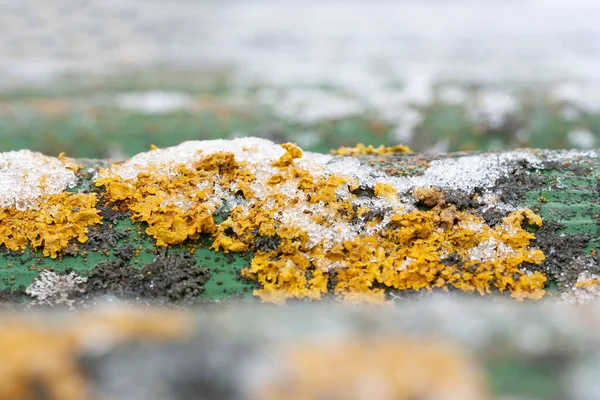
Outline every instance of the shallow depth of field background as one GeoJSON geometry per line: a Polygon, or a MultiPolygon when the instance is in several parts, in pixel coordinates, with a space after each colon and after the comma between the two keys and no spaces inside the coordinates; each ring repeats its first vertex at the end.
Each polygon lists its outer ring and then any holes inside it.
{"type": "MultiPolygon", "coordinates": [[[[27,148],[55,156],[64,151],[70,157],[124,158],[149,149],[151,144],[164,148],[188,140],[261,136],[277,142],[297,142],[303,149],[322,152],[359,142],[376,145],[406,144],[418,152],[501,150],[522,147],[593,149],[600,146],[600,1],[553,0],[0,0],[0,152],[27,148]]],[[[186,383],[197,393],[196,378],[206,376],[208,390],[219,385],[241,391],[253,379],[279,383],[282,369],[270,346],[305,342],[321,345],[305,359],[322,366],[329,340],[369,350],[339,359],[345,368],[318,369],[302,387],[319,389],[313,382],[342,382],[341,389],[352,391],[345,370],[364,378],[365,398],[381,398],[383,374],[369,376],[369,362],[401,366],[397,371],[428,372],[426,384],[443,393],[448,388],[429,384],[453,369],[461,374],[481,373],[491,398],[501,400],[597,400],[600,396],[599,308],[594,304],[578,309],[563,305],[471,302],[451,297],[433,297],[425,301],[406,302],[382,311],[324,309],[260,308],[249,313],[216,305],[197,311],[199,332],[188,347],[133,348],[129,353],[118,349],[107,355],[96,352],[97,382],[127,399],[165,399],[149,382],[186,383]],[[434,356],[428,365],[411,347],[401,358],[385,350],[406,341],[405,333],[421,339],[427,352],[438,343],[450,343],[460,363],[443,364],[434,356]],[[377,358],[370,358],[374,342],[383,344],[377,358]],[[437,377],[431,372],[447,365],[437,377]]],[[[471,390],[480,380],[455,381],[455,390],[471,390]]],[[[589,220],[590,210],[574,206],[584,222],[589,220]]]]}
{"type": "Polygon", "coordinates": [[[61,150],[74,157],[123,157],[147,150],[151,144],[167,146],[191,139],[228,138],[247,135],[266,137],[278,142],[293,141],[305,149],[319,151],[360,142],[371,144],[407,144],[417,151],[493,150],[528,146],[550,148],[596,148],[600,129],[600,2],[563,0],[487,1],[229,0],[79,0],[3,0],[0,4],[0,151],[28,148],[56,156],[61,150]]]}

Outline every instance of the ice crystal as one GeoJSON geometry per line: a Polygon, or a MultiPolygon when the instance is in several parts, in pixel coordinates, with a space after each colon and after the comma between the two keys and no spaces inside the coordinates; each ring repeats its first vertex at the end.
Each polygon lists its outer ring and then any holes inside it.
{"type": "MultiPolygon", "coordinates": [[[[180,165],[190,165],[200,158],[218,152],[232,152],[237,162],[241,162],[254,178],[249,184],[253,194],[252,198],[246,199],[239,198],[235,184],[231,187],[224,187],[217,183],[201,183],[198,188],[212,188],[212,194],[205,202],[213,213],[222,209],[229,210],[240,205],[244,211],[257,206],[273,210],[272,217],[275,221],[286,226],[298,228],[308,235],[308,248],[320,245],[327,250],[337,243],[355,239],[360,234],[374,235],[387,225],[394,213],[409,212],[415,209],[414,189],[421,187],[436,187],[456,190],[468,195],[474,194],[475,189],[486,189],[485,202],[509,210],[510,206],[499,203],[492,190],[499,179],[510,175],[519,163],[541,168],[543,161],[536,155],[525,151],[494,154],[467,156],[432,161],[422,175],[410,177],[393,177],[352,157],[343,157],[304,152],[302,157],[295,160],[296,165],[314,176],[325,176],[336,175],[347,179],[347,183],[342,183],[334,190],[339,199],[351,200],[354,207],[366,206],[369,210],[377,212],[378,220],[374,223],[364,218],[356,218],[352,223],[335,218],[327,204],[320,202],[314,204],[309,201],[309,193],[299,189],[300,180],[291,176],[276,184],[270,184],[269,180],[279,173],[280,169],[272,165],[286,152],[282,147],[268,140],[250,137],[229,140],[191,141],[166,149],[157,149],[134,156],[129,161],[102,172],[101,176],[115,175],[124,180],[134,180],[140,172],[153,171],[173,177],[180,165]],[[395,189],[398,196],[376,196],[371,193],[377,185],[388,185],[395,189]],[[278,205],[272,199],[273,195],[282,196],[288,205],[282,210],[273,209],[278,205]],[[354,195],[350,192],[350,185],[364,188],[364,192],[354,195]],[[315,222],[317,216],[321,217],[327,223],[315,222]]],[[[183,210],[188,209],[195,200],[175,196],[164,201],[161,206],[173,205],[183,210]]]]}
{"type": "Polygon", "coordinates": [[[480,261],[493,261],[507,256],[515,253],[513,249],[504,243],[494,238],[489,239],[480,243],[475,247],[471,248],[468,253],[470,259],[480,261]]]}
{"type": "Polygon", "coordinates": [[[27,150],[15,151],[0,153],[0,207],[4,208],[13,206],[21,210],[31,207],[38,198],[47,194],[57,194],[77,184],[77,179],[74,172],[69,169],[69,161],[47,156],[27,150]]]}

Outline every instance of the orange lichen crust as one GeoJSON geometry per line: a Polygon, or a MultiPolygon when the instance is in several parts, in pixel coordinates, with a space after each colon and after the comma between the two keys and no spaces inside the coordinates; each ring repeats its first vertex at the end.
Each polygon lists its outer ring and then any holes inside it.
{"type": "MultiPolygon", "coordinates": [[[[239,182],[239,190],[251,197],[251,191],[243,182],[253,178],[243,166],[235,161],[233,154],[222,152],[201,157],[189,167],[182,165],[178,166],[175,171],[176,176],[172,178],[151,170],[138,174],[137,179],[128,181],[112,176],[96,180],[96,186],[106,186],[106,194],[111,201],[115,201],[132,212],[132,220],[146,222],[148,226],[146,233],[155,238],[158,246],[164,246],[181,243],[187,239],[198,239],[200,234],[215,234],[216,228],[213,216],[218,205],[210,200],[221,187],[231,187],[235,182],[239,182]]],[[[233,251],[240,251],[246,248],[234,248],[233,251]]]]}
{"type": "Polygon", "coordinates": [[[28,399],[37,398],[41,392],[46,400],[77,400],[98,398],[92,396],[83,373],[78,366],[78,359],[88,346],[100,345],[104,347],[109,347],[135,340],[163,340],[183,338],[190,332],[191,326],[186,316],[172,310],[165,312],[156,311],[152,312],[139,310],[134,312],[123,308],[117,312],[96,312],[79,316],[65,324],[64,321],[54,324],[27,317],[3,317],[0,326],[0,340],[3,344],[3,361],[0,370],[0,399],[28,399]]]}
{"type": "Polygon", "coordinates": [[[95,194],[73,193],[63,192],[58,194],[44,195],[35,201],[34,206],[21,210],[12,206],[0,209],[0,243],[12,250],[23,250],[29,245],[34,249],[42,249],[43,255],[55,258],[60,251],[68,247],[70,240],[75,238],[83,244],[87,240],[88,226],[102,222],[98,211],[95,207],[98,198],[95,194]]]}
{"type": "Polygon", "coordinates": [[[484,400],[492,398],[482,371],[468,352],[454,344],[433,340],[417,340],[399,337],[385,337],[374,339],[356,339],[317,344],[311,342],[288,345],[282,352],[282,362],[277,371],[256,389],[252,399],[270,400],[319,399],[344,399],[348,400],[370,398],[397,400],[422,399],[443,399],[484,400]]]}
{"type": "Polygon", "coordinates": [[[578,289],[600,289],[600,277],[595,276],[597,277],[587,276],[589,277],[585,277],[579,278],[575,284],[575,288],[578,289]]]}
{"type": "Polygon", "coordinates": [[[253,251],[254,257],[250,266],[242,271],[242,276],[257,281],[262,286],[253,293],[265,301],[282,304],[287,299],[321,299],[326,293],[349,302],[384,303],[387,298],[386,291],[453,289],[484,295],[493,291],[508,292],[518,300],[543,298],[546,279],[541,273],[520,269],[523,263],[538,264],[544,260],[543,252],[528,246],[536,236],[526,229],[531,225],[542,225],[541,219],[530,210],[513,211],[494,227],[488,226],[481,217],[446,204],[440,189],[416,188],[415,201],[431,205],[429,210],[406,210],[398,201],[398,195],[390,183],[378,182],[374,189],[375,200],[395,205],[385,218],[367,205],[355,205],[358,182],[354,179],[332,173],[313,173],[295,161],[302,158],[302,152],[297,146],[286,143],[282,157],[262,169],[235,158],[232,152],[219,152],[206,155],[199,153],[192,163],[174,166],[174,175],[162,174],[160,168],[148,167],[134,179],[125,179],[116,174],[106,174],[95,183],[105,187],[108,199],[131,211],[133,220],[148,223],[147,233],[161,246],[181,243],[187,239],[197,239],[202,232],[211,236],[213,249],[228,252],[253,251]],[[243,203],[231,206],[227,219],[217,224],[213,218],[223,199],[233,195],[243,196],[243,203]],[[360,230],[354,229],[357,222],[363,224],[360,230]]]}
{"type": "Polygon", "coordinates": [[[393,153],[404,153],[411,154],[412,150],[408,147],[403,145],[397,145],[388,147],[381,145],[375,148],[371,145],[367,146],[359,142],[355,147],[341,147],[335,150],[331,150],[331,154],[339,155],[344,156],[356,156],[372,154],[376,154],[381,155],[393,153]]]}
{"type": "Polygon", "coordinates": [[[540,272],[526,273],[518,267],[525,262],[537,264],[545,259],[541,250],[527,248],[534,235],[516,223],[521,212],[514,213],[505,218],[504,223],[494,228],[485,225],[481,218],[464,212],[456,212],[456,222],[449,227],[443,219],[444,210],[416,211],[405,214],[399,213],[393,217],[389,225],[377,235],[364,236],[339,244],[328,250],[318,246],[310,250],[306,249],[305,235],[300,231],[281,228],[275,231],[283,241],[278,249],[267,253],[258,251],[250,268],[243,271],[243,275],[258,280],[264,287],[255,293],[268,302],[282,303],[286,298],[304,298],[317,299],[327,292],[330,281],[334,284],[334,293],[348,301],[380,303],[385,302],[385,287],[400,290],[426,290],[455,288],[465,292],[477,292],[483,296],[495,289],[501,292],[509,291],[514,298],[521,299],[528,298],[539,299],[543,297],[546,278],[540,272]],[[459,258],[459,262],[449,265],[443,261],[444,255],[456,254],[459,258]],[[337,263],[337,267],[324,269],[317,266],[321,265],[331,266],[337,263]]]}

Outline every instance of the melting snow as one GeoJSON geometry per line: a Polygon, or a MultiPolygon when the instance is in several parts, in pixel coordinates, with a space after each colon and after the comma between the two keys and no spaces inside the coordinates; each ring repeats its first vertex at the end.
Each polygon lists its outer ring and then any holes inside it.
{"type": "MultiPolygon", "coordinates": [[[[171,148],[153,150],[139,154],[122,164],[114,166],[111,170],[102,172],[101,176],[115,174],[125,180],[135,179],[139,172],[153,170],[170,175],[174,174],[177,166],[191,163],[200,157],[219,152],[233,152],[237,161],[245,161],[257,179],[250,185],[257,198],[239,202],[233,194],[235,188],[218,188],[210,202],[213,209],[240,204],[244,208],[252,207],[254,203],[262,201],[276,192],[284,194],[289,204],[286,209],[274,214],[274,218],[287,225],[299,227],[309,234],[309,246],[321,243],[326,247],[338,242],[354,238],[364,230],[366,221],[358,221],[354,224],[335,222],[334,216],[327,218],[328,208],[323,203],[310,204],[305,193],[298,189],[295,179],[289,179],[277,186],[267,185],[268,180],[279,170],[271,165],[286,152],[281,146],[265,139],[248,137],[230,140],[190,141],[171,148]],[[312,218],[317,215],[323,215],[332,225],[317,224],[312,218]]],[[[397,191],[400,198],[393,200],[376,197],[358,196],[352,201],[357,205],[366,205],[372,210],[381,210],[383,221],[369,229],[368,234],[373,234],[383,228],[393,213],[399,210],[411,211],[414,207],[413,190],[418,187],[435,186],[446,189],[454,189],[471,195],[476,188],[488,189],[491,194],[497,180],[513,172],[514,161],[524,161],[534,167],[542,167],[542,160],[532,153],[515,151],[501,154],[489,154],[434,160],[421,176],[407,177],[394,177],[363,163],[358,158],[342,157],[306,152],[296,161],[299,166],[318,176],[336,174],[355,180],[361,187],[372,188],[379,183],[392,185],[397,191]]],[[[348,185],[342,185],[336,189],[341,198],[349,197],[348,185]]],[[[173,198],[175,206],[179,199],[173,198]]],[[[264,207],[275,207],[266,203],[264,207]]]]}
{"type": "Polygon", "coordinates": [[[36,199],[47,194],[57,194],[77,184],[77,179],[74,172],[68,169],[66,162],[53,157],[49,157],[39,153],[25,150],[0,153],[0,207],[9,207],[13,206],[21,210],[31,207],[36,199]]]}

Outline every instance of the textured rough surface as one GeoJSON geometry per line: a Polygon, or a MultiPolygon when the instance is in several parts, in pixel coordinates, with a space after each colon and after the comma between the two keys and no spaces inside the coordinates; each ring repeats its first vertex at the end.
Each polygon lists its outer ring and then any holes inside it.
{"type": "Polygon", "coordinates": [[[248,300],[256,296],[278,304],[288,299],[335,299],[356,302],[386,302],[432,291],[460,291],[479,294],[508,293],[517,299],[546,297],[557,289],[560,293],[586,293],[582,300],[589,298],[595,284],[587,284],[597,278],[598,165],[596,152],[522,150],[502,153],[462,153],[433,156],[406,153],[402,148],[376,155],[362,147],[352,157],[304,152],[293,144],[277,145],[263,139],[245,138],[228,141],[193,141],[173,148],[149,150],[121,163],[82,160],[75,172],[77,186],[23,213],[12,206],[4,207],[0,224],[2,285],[7,298],[22,292],[27,298],[41,287],[52,294],[51,282],[66,282],[77,273],[77,298],[92,299],[104,294],[158,301],[248,300]],[[77,199],[90,195],[84,215],[81,206],[47,209],[57,199],[77,199]],[[15,238],[12,224],[28,221],[15,238]]]}
{"type": "Polygon", "coordinates": [[[516,2],[488,0],[482,2],[405,0],[400,2],[273,0],[215,1],[176,0],[5,0],[0,7],[0,152],[0,206],[0,307],[27,311],[21,314],[0,314],[0,399],[292,399],[296,398],[395,399],[595,400],[600,399],[597,298],[600,294],[597,151],[513,151],[517,147],[594,149],[600,142],[600,56],[597,3],[567,0],[516,2]],[[399,307],[356,309],[294,308],[229,309],[223,305],[259,299],[292,304],[318,298],[336,301],[394,303],[399,307]],[[541,302],[483,302],[479,295],[541,299],[541,302]],[[146,305],[168,305],[168,311],[130,310],[119,298],[146,305]],[[18,148],[56,156],[126,159],[73,163],[18,148]],[[474,149],[513,152],[425,155],[421,152],[469,151],[474,149]],[[361,142],[368,146],[340,150],[336,156],[313,154],[361,142]],[[249,135],[270,139],[209,142],[195,140],[240,138],[249,135]],[[204,304],[183,316],[175,305],[204,304]],[[116,308],[90,311],[90,306],[107,301],[116,308]],[[173,149],[146,151],[154,144],[164,148],[192,140],[173,149]],[[295,141],[305,152],[277,144],[295,141]],[[418,153],[410,156],[397,143],[407,144],[418,153]]]}

